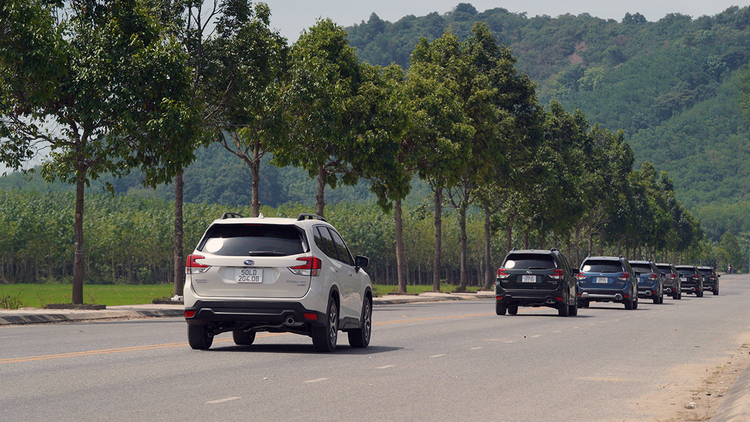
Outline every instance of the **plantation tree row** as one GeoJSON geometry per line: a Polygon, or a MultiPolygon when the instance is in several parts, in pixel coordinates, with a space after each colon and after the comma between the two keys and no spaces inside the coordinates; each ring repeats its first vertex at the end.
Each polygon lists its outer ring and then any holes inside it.
{"type": "MultiPolygon", "coordinates": [[[[154,284],[169,283],[173,277],[171,261],[173,230],[171,219],[174,204],[168,201],[128,196],[116,196],[101,193],[87,194],[86,199],[91,209],[87,216],[85,228],[87,251],[85,262],[87,284],[154,284]]],[[[51,193],[14,191],[0,191],[0,229],[4,235],[0,239],[0,283],[70,283],[73,276],[73,264],[70,257],[74,249],[71,222],[74,211],[74,193],[51,193]]],[[[385,215],[376,203],[339,203],[328,207],[328,219],[346,235],[352,251],[370,256],[373,265],[367,269],[376,284],[397,285],[397,269],[394,245],[395,227],[392,216],[385,215]]],[[[404,208],[403,214],[407,284],[431,285],[433,271],[434,211],[426,204],[404,208]]],[[[469,286],[484,286],[484,223],[482,214],[476,210],[470,212],[467,221],[469,286]]],[[[224,206],[204,204],[185,204],[185,244],[192,249],[211,220],[228,211],[250,214],[252,207],[228,208],[224,206]]],[[[460,281],[459,230],[450,229],[443,238],[441,281],[456,286],[460,281]]],[[[727,240],[715,245],[702,241],[685,252],[682,262],[726,263],[725,254],[736,249],[736,240],[727,240]]],[[[573,260],[580,260],[589,253],[589,238],[579,237],[578,241],[564,242],[558,246],[573,260]]],[[[494,272],[505,252],[504,228],[493,221],[493,239],[491,245],[494,272]]],[[[294,216],[312,209],[299,205],[287,205],[274,208],[260,207],[265,216],[294,216]]],[[[443,216],[445,227],[456,228],[458,215],[452,211],[443,216]]],[[[531,246],[553,243],[552,236],[543,241],[533,233],[528,236],[531,246]]],[[[514,245],[523,246],[525,234],[517,230],[512,239],[514,245]]],[[[614,245],[604,247],[604,253],[615,254],[622,252],[614,245]]],[[[659,251],[653,259],[661,259],[664,251],[659,251]]],[[[601,253],[597,242],[592,253],[601,253]]]]}
{"type": "MultiPolygon", "coordinates": [[[[84,234],[94,228],[84,220],[85,187],[104,173],[120,176],[137,169],[146,174],[146,185],[175,181],[174,229],[152,232],[167,215],[143,216],[147,242],[173,238],[172,271],[177,295],[181,290],[186,216],[182,205],[182,172],[194,159],[194,149],[216,141],[250,167],[253,187],[250,216],[260,214],[258,169],[262,156],[272,152],[274,164],[300,166],[318,181],[317,214],[325,213],[325,189],[369,179],[381,210],[393,214],[395,273],[400,291],[405,291],[414,242],[405,227],[410,213],[401,206],[415,176],[425,180],[433,190],[433,235],[431,252],[432,283],[437,291],[443,278],[443,242],[458,234],[458,289],[466,289],[473,268],[482,268],[484,284],[492,283],[498,250],[492,248],[501,227],[507,250],[520,235],[523,246],[574,245],[578,257],[581,243],[587,238],[587,251],[608,246],[645,254],[684,252],[701,240],[698,223],[675,201],[670,180],[647,165],[639,172],[632,171],[633,154],[621,135],[590,126],[581,112],[570,113],[554,102],[546,109],[536,100],[536,87],[528,77],[517,72],[511,50],[497,42],[484,23],[477,22],[467,40],[461,41],[449,30],[432,42],[422,39],[414,49],[408,71],[394,65],[385,68],[359,63],[342,27],[322,19],[291,46],[269,27],[270,10],[266,4],[239,0],[199,3],[135,0],[72,1],[64,5],[42,0],[2,2],[2,37],[0,41],[0,161],[19,169],[42,146],[50,150],[40,172],[48,180],[60,179],[76,186],[73,214],[73,303],[82,303],[85,272],[109,268],[114,279],[136,277],[165,269],[150,261],[116,264],[115,248],[102,248],[109,256],[95,256],[96,243],[122,235],[131,228],[112,214],[112,233],[84,234]],[[482,238],[470,237],[470,216],[482,215],[482,238]],[[455,216],[443,221],[444,206],[454,210],[455,216]],[[474,263],[476,246],[482,249],[480,264],[474,263]]],[[[103,211],[89,204],[86,214],[90,218],[103,211]]]]}

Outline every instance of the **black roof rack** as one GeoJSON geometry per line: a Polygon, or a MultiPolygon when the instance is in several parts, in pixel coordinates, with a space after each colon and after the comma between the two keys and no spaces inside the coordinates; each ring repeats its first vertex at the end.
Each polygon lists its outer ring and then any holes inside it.
{"type": "Polygon", "coordinates": [[[232,212],[226,212],[222,214],[221,218],[222,220],[230,218],[244,218],[241,214],[232,212]]]}
{"type": "Polygon", "coordinates": [[[324,217],[314,214],[306,213],[302,213],[297,217],[297,221],[301,221],[307,219],[315,219],[320,220],[324,222],[328,222],[327,221],[324,217]]]}

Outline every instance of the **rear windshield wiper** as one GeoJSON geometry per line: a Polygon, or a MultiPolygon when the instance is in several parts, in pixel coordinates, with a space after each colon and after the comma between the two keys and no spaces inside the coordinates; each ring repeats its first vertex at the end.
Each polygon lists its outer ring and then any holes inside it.
{"type": "Polygon", "coordinates": [[[282,252],[272,251],[249,251],[248,254],[250,256],[287,256],[288,254],[282,252]]]}

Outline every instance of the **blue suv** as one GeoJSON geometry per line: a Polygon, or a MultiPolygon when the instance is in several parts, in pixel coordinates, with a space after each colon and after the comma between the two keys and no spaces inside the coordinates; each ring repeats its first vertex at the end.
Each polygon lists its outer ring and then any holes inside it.
{"type": "Polygon", "coordinates": [[[623,257],[616,257],[603,256],[599,257],[588,257],[582,262],[580,270],[577,276],[579,291],[579,307],[588,307],[590,302],[609,302],[622,303],[629,310],[637,309],[638,299],[637,280],[628,260],[623,257]]]}
{"type": "Polygon", "coordinates": [[[631,267],[635,273],[638,279],[638,298],[648,298],[653,299],[653,304],[663,304],[664,281],[664,277],[654,263],[650,261],[630,261],[631,267]]]}

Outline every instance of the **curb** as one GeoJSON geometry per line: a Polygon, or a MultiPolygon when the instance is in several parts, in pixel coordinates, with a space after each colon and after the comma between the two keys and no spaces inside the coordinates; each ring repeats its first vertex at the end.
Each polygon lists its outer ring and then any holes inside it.
{"type": "MultiPolygon", "coordinates": [[[[99,310],[49,309],[40,309],[34,308],[15,310],[0,310],[0,326],[90,321],[99,320],[126,319],[168,317],[183,317],[184,308],[181,304],[157,304],[114,306],[99,310]]],[[[489,291],[474,293],[426,293],[411,296],[389,295],[374,298],[373,305],[390,305],[437,302],[453,300],[477,300],[494,298],[494,293],[489,291]]]]}
{"type": "Polygon", "coordinates": [[[744,422],[750,420],[750,391],[750,363],[748,365],[730,388],[724,399],[717,409],[716,413],[712,416],[709,422],[744,422]]]}

